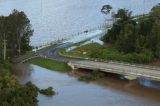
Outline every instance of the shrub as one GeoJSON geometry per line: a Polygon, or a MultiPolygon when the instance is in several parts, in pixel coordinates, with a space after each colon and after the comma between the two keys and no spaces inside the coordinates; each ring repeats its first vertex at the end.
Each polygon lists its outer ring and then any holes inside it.
{"type": "Polygon", "coordinates": [[[80,76],[78,79],[78,80],[83,81],[88,81],[86,82],[96,80],[100,78],[102,78],[106,75],[103,73],[99,71],[101,70],[95,70],[97,71],[93,71],[92,73],[85,75],[80,76]]]}
{"type": "Polygon", "coordinates": [[[55,94],[55,92],[54,92],[52,87],[48,87],[47,89],[41,89],[40,92],[41,93],[48,96],[51,96],[55,94]]]}

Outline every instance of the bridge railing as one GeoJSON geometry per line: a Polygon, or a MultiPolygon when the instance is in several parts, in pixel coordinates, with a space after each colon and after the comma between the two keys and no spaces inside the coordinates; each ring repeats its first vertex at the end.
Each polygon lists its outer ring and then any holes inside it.
{"type": "Polygon", "coordinates": [[[155,66],[146,65],[142,64],[130,63],[125,62],[121,61],[109,60],[99,59],[89,58],[91,59],[87,59],[90,60],[95,61],[108,63],[109,62],[110,63],[122,65],[134,67],[136,66],[136,67],[148,69],[152,69],[160,71],[160,68],[155,66]]]}

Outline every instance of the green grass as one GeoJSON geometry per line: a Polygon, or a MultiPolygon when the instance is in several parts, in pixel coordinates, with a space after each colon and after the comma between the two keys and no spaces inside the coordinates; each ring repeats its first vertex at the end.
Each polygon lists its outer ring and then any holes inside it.
{"type": "Polygon", "coordinates": [[[45,58],[41,57],[40,57],[33,59],[27,62],[27,64],[32,64],[40,66],[51,70],[59,71],[64,72],[69,71],[72,69],[66,64],[68,63],[58,61],[45,58]]]}
{"type": "Polygon", "coordinates": [[[138,53],[140,54],[135,53],[131,53],[125,54],[121,52],[120,52],[115,48],[111,45],[107,44],[104,46],[103,44],[103,46],[96,43],[92,43],[76,48],[73,50],[69,52],[65,52],[65,50],[64,49],[60,51],[60,54],[66,56],[81,58],[92,58],[108,60],[112,60],[128,62],[133,63],[144,63],[149,62],[151,61],[150,54],[144,53],[138,53]]]}
{"type": "MultiPolygon", "coordinates": [[[[90,57],[91,58],[96,56],[97,55],[99,54],[94,52],[101,52],[102,53],[102,50],[104,52],[104,50],[108,50],[106,51],[105,52],[109,52],[109,54],[116,53],[117,51],[112,48],[109,48],[109,47],[106,49],[107,48],[96,43],[91,43],[77,48],[76,48],[73,50],[69,52],[66,52],[64,47],[61,51],[60,49],[60,54],[64,55],[65,56],[80,57],[84,57],[85,58],[90,57]],[[86,54],[83,53],[86,52],[86,54]],[[94,56],[91,55],[94,54],[94,56]]],[[[97,58],[103,58],[102,54],[100,57],[99,55],[97,58]]]]}
{"type": "Polygon", "coordinates": [[[87,41],[89,40],[87,39],[88,40],[84,40],[73,44],[73,45],[68,46],[61,49],[60,49],[59,53],[62,54],[60,53],[64,54],[67,48],[69,48],[73,46],[77,46],[77,47],[86,42],[87,41]]]}

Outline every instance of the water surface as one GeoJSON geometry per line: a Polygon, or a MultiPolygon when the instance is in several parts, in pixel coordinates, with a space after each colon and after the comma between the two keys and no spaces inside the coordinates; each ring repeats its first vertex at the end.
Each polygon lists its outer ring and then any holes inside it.
{"type": "Polygon", "coordinates": [[[147,13],[153,6],[154,5],[160,2],[159,0],[0,0],[0,15],[8,15],[14,9],[25,12],[31,21],[31,23],[33,26],[34,31],[34,35],[31,39],[31,44],[35,46],[37,45],[41,45],[45,43],[64,38],[69,36],[72,34],[76,33],[92,28],[96,27],[100,25],[104,24],[105,20],[106,17],[110,17],[108,16],[103,15],[100,11],[101,7],[105,4],[109,4],[113,6],[114,10],[116,10],[119,8],[126,8],[132,10],[133,10],[133,14],[138,14],[147,13]],[[143,2],[146,1],[145,3],[143,2]]]}
{"type": "Polygon", "coordinates": [[[145,81],[145,85],[149,85],[151,86],[146,87],[141,85],[136,81],[131,81],[121,80],[117,77],[108,76],[95,82],[87,83],[83,82],[79,82],[75,76],[76,75],[71,75],[67,73],[61,73],[54,71],[48,70],[35,65],[30,65],[28,69],[27,67],[29,66],[23,66],[23,68],[21,64],[22,71],[14,72],[19,76],[19,80],[23,83],[28,82],[26,81],[31,81],[39,87],[42,88],[46,88],[50,86],[54,87],[56,92],[57,92],[55,96],[51,97],[49,97],[39,94],[38,98],[39,102],[39,106],[108,106],[106,105],[113,106],[160,106],[160,90],[152,88],[152,84],[153,86],[155,84],[150,81],[146,81],[148,80],[141,81],[142,85],[145,81]],[[151,82],[149,83],[147,84],[147,82],[151,82]]]}

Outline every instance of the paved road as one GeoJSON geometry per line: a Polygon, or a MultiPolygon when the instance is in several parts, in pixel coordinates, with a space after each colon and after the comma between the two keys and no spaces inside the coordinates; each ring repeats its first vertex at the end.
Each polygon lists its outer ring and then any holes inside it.
{"type": "Polygon", "coordinates": [[[58,53],[58,52],[60,49],[73,44],[74,43],[63,43],[65,44],[60,44],[55,47],[49,49],[41,53],[41,55],[45,56],[51,59],[67,62],[68,62],[72,63],[70,64],[77,68],[95,69],[99,69],[105,72],[109,72],[114,73],[125,75],[135,76],[135,78],[138,77],[142,77],[149,78],[154,80],[155,79],[159,81],[160,81],[160,68],[152,67],[142,67],[138,65],[121,64],[120,63],[112,62],[102,62],[92,61],[84,59],[73,58],[61,56],[58,53]]]}
{"type": "MultiPolygon", "coordinates": [[[[153,80],[157,80],[160,81],[160,68],[152,67],[142,67],[138,65],[123,64],[116,62],[109,62],[111,61],[105,62],[100,62],[94,61],[83,59],[74,58],[66,57],[59,55],[58,53],[60,49],[65,47],[68,46],[72,45],[74,43],[67,42],[69,43],[57,44],[59,45],[54,45],[46,49],[39,52],[38,53],[38,54],[49,58],[52,59],[60,61],[69,62],[71,67],[79,68],[94,69],[100,69],[101,71],[108,72],[112,73],[121,74],[125,76],[129,76],[128,79],[133,79],[137,77],[142,77],[149,78],[153,80]]],[[[23,58],[17,59],[22,62],[25,58],[23,58]]],[[[32,54],[31,54],[30,58],[34,57],[36,55],[32,54]]],[[[28,57],[29,56],[25,56],[23,57],[28,57]]]]}
{"type": "Polygon", "coordinates": [[[42,55],[48,57],[48,58],[60,61],[68,62],[71,61],[79,61],[83,59],[74,58],[66,57],[65,57],[58,54],[59,50],[62,48],[72,45],[74,43],[69,42],[67,43],[60,44],[52,48],[50,48],[47,50],[40,53],[40,55],[42,55]]]}

